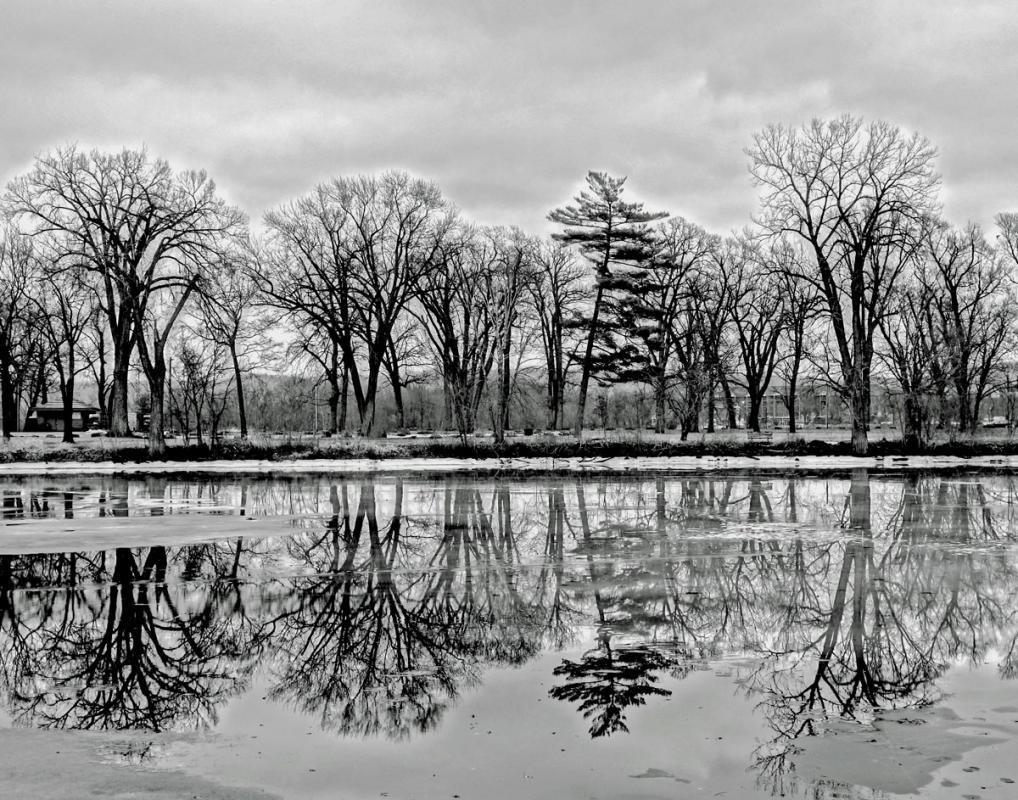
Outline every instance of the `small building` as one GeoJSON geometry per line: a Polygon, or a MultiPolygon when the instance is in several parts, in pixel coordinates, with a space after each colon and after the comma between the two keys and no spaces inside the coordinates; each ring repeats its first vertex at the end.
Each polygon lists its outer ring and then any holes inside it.
{"type": "MultiPolygon", "coordinates": [[[[62,402],[42,403],[30,408],[25,427],[25,432],[62,432],[64,407],[62,402]]],[[[90,429],[100,416],[100,408],[76,402],[72,406],[72,429],[76,431],[82,431],[90,429]]]]}

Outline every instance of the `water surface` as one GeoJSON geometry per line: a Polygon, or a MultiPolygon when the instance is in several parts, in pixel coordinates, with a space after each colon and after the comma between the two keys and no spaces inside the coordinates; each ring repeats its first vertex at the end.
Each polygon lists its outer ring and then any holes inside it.
{"type": "MultiPolygon", "coordinates": [[[[0,734],[9,789],[31,790],[34,772],[16,763],[19,744],[37,754],[80,745],[109,775],[194,776],[241,797],[892,797],[897,795],[1011,797],[1018,777],[1018,531],[1014,477],[946,474],[888,476],[859,472],[837,477],[704,476],[574,479],[207,479],[29,478],[0,482],[0,734]]],[[[61,756],[44,767],[60,776],[61,756]]]]}

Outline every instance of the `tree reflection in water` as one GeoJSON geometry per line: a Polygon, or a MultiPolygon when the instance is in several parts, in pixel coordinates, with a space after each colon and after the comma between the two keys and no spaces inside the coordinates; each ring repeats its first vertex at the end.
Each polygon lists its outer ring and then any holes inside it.
{"type": "Polygon", "coordinates": [[[554,669],[554,675],[566,678],[565,682],[552,688],[549,693],[553,698],[577,703],[584,717],[592,719],[588,733],[594,738],[629,730],[624,712],[627,708],[644,705],[649,697],[668,696],[671,692],[654,685],[658,679],[656,673],[668,668],[673,663],[662,651],[650,645],[635,645],[613,648],[609,636],[601,634],[598,648],[587,652],[578,663],[565,658],[562,664],[554,669]]]}
{"type": "Polygon", "coordinates": [[[537,653],[541,644],[541,607],[522,596],[514,567],[516,549],[507,489],[495,490],[492,508],[485,509],[476,488],[447,485],[442,492],[441,525],[403,518],[403,483],[396,482],[393,509],[387,523],[380,525],[374,484],[329,489],[334,511],[325,537],[294,537],[289,544],[293,557],[314,573],[296,584],[295,606],[278,619],[273,698],[286,700],[321,719],[322,726],[342,733],[365,735],[383,734],[397,738],[432,729],[460,690],[478,682],[481,663],[521,663],[537,653]],[[358,495],[355,512],[349,495],[354,487],[358,495]]]}
{"type": "MultiPolygon", "coordinates": [[[[16,722],[46,727],[165,730],[181,724],[202,726],[215,723],[217,708],[223,701],[244,688],[256,657],[251,637],[236,629],[237,617],[219,613],[212,593],[197,603],[172,592],[165,581],[168,559],[165,547],[151,547],[146,552],[120,548],[113,553],[105,590],[79,588],[47,589],[37,604],[30,592],[19,604],[12,578],[15,567],[6,555],[0,576],[5,614],[3,676],[16,722]]],[[[45,571],[56,572],[95,568],[96,557],[73,554],[49,558],[56,562],[45,571]]]]}
{"type": "Polygon", "coordinates": [[[1002,677],[1018,674],[1015,558],[1005,545],[1014,541],[1012,478],[920,475],[889,479],[859,471],[846,480],[725,476],[530,482],[338,482],[319,479],[233,483],[104,480],[96,485],[30,484],[3,488],[4,521],[44,517],[160,515],[207,507],[252,516],[286,515],[294,520],[292,534],[274,539],[80,553],[0,556],[0,679],[7,704],[19,724],[56,727],[165,729],[214,725],[221,705],[248,687],[256,670],[270,683],[270,697],[317,718],[325,729],[348,735],[402,738],[434,729],[459,694],[482,681],[486,666],[524,664],[544,649],[590,648],[561,658],[549,693],[582,713],[594,738],[629,731],[628,711],[673,693],[675,680],[721,659],[734,660],[740,684],[757,703],[773,735],[754,755],[762,781],[782,791],[803,737],[823,734],[832,718],[868,720],[885,709],[918,708],[938,701],[937,678],[960,659],[977,662],[999,649],[1002,677]]]}

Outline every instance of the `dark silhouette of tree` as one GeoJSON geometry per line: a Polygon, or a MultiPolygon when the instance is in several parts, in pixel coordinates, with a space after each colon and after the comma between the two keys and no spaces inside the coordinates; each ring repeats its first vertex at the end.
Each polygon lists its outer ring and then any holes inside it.
{"type": "Polygon", "coordinates": [[[420,302],[423,312],[419,317],[433,351],[439,361],[448,409],[463,440],[475,430],[478,412],[493,367],[501,352],[504,302],[499,264],[502,257],[498,240],[478,229],[462,228],[443,243],[436,268],[422,279],[420,302]]]}
{"type": "Polygon", "coordinates": [[[549,429],[558,429],[564,422],[564,407],[567,375],[575,359],[575,336],[569,335],[576,330],[566,324],[574,317],[585,296],[583,285],[584,271],[568,247],[557,244],[547,244],[538,253],[536,276],[528,285],[530,300],[540,323],[541,341],[545,364],[546,400],[548,411],[547,425],[549,429]]]}
{"type": "Polygon", "coordinates": [[[556,699],[576,703],[584,718],[591,719],[589,733],[593,739],[619,732],[628,732],[625,713],[628,708],[645,705],[649,697],[668,696],[672,693],[654,685],[659,678],[655,673],[668,669],[672,662],[659,650],[647,645],[637,645],[612,648],[609,636],[601,635],[598,648],[585,653],[577,663],[567,659],[554,669],[554,675],[565,678],[564,683],[550,688],[549,695],[556,699]]]}
{"type": "Polygon", "coordinates": [[[749,154],[753,176],[763,192],[763,226],[776,236],[799,236],[815,257],[815,266],[796,272],[796,279],[814,285],[824,300],[836,344],[841,373],[839,385],[849,402],[853,421],[852,445],[855,456],[867,452],[871,372],[875,336],[881,318],[888,313],[887,303],[891,288],[902,277],[921,236],[921,219],[935,208],[939,179],[933,168],[936,149],[918,133],[910,136],[884,121],[864,125],[861,120],[846,116],[829,121],[816,120],[798,130],[774,125],[755,135],[749,154]]]}
{"type": "Polygon", "coordinates": [[[246,368],[241,362],[262,346],[261,340],[264,334],[263,327],[253,320],[258,293],[257,272],[257,257],[249,242],[238,240],[223,248],[218,255],[219,263],[215,267],[216,280],[203,283],[199,298],[200,324],[191,329],[193,333],[214,345],[225,349],[229,355],[229,365],[232,370],[241,439],[246,439],[249,433],[244,388],[244,373],[246,368]]]}
{"type": "Polygon", "coordinates": [[[892,312],[880,323],[885,346],[880,351],[881,359],[902,390],[902,443],[905,448],[921,448],[930,441],[936,406],[932,399],[939,396],[940,404],[946,400],[946,371],[941,363],[945,355],[940,327],[935,320],[934,288],[925,280],[911,280],[895,290],[891,304],[892,312]]]}
{"type": "MultiPolygon", "coordinates": [[[[260,287],[268,303],[290,316],[300,329],[321,327],[327,333],[353,389],[362,435],[369,434],[375,421],[377,394],[386,364],[392,372],[392,337],[399,320],[406,315],[412,302],[419,297],[425,277],[439,266],[441,249],[456,219],[436,185],[399,172],[388,172],[381,175],[341,178],[319,185],[311,195],[265,216],[271,234],[264,268],[260,273],[260,287]]],[[[340,371],[332,368],[327,375],[337,398],[340,371]]]]}
{"type": "Polygon", "coordinates": [[[48,342],[47,356],[56,374],[60,397],[63,407],[62,420],[64,443],[74,443],[73,410],[78,375],[88,369],[90,361],[97,355],[91,350],[86,333],[101,320],[95,288],[90,281],[91,276],[82,268],[65,267],[57,269],[41,269],[41,285],[37,290],[33,299],[39,310],[42,331],[48,342]]]}
{"type": "Polygon", "coordinates": [[[808,255],[801,243],[780,239],[770,243],[765,253],[766,263],[772,275],[776,276],[777,288],[783,299],[784,322],[779,351],[781,357],[777,367],[777,373],[783,385],[782,399],[789,416],[789,434],[797,431],[798,393],[803,364],[808,358],[807,347],[808,333],[820,310],[820,296],[813,285],[794,279],[800,268],[790,264],[802,264],[808,255]]]}
{"type": "Polygon", "coordinates": [[[947,379],[954,391],[958,425],[962,432],[974,433],[983,401],[999,381],[1002,357],[1006,347],[1013,341],[1014,315],[1014,294],[1010,285],[1011,277],[1006,263],[985,239],[979,227],[970,225],[963,230],[952,230],[944,223],[928,225],[925,249],[925,264],[920,276],[929,286],[927,299],[934,310],[938,336],[947,379]]]}
{"type": "Polygon", "coordinates": [[[258,655],[257,636],[251,626],[234,627],[232,618],[207,595],[204,603],[191,603],[173,593],[166,582],[169,553],[164,547],[153,547],[143,556],[123,547],[112,553],[112,572],[105,554],[74,554],[39,558],[59,571],[67,570],[75,577],[47,608],[33,597],[10,618],[12,645],[5,649],[5,683],[9,686],[12,715],[18,722],[43,727],[114,730],[127,729],[167,730],[182,724],[199,728],[215,724],[218,706],[245,688],[258,655]],[[84,574],[109,581],[104,589],[80,588],[84,574]]]}
{"type": "Polygon", "coordinates": [[[30,331],[34,326],[36,309],[30,300],[30,291],[38,276],[31,240],[9,225],[0,230],[0,420],[3,438],[9,441],[13,432],[18,429],[18,373],[23,371],[28,361],[25,345],[32,341],[30,331]]]}
{"type": "Polygon", "coordinates": [[[667,216],[665,212],[645,212],[641,203],[631,203],[621,199],[626,178],[610,177],[607,173],[589,172],[586,179],[587,190],[574,197],[576,205],[561,207],[549,213],[548,220],[564,227],[564,231],[553,236],[564,245],[577,247],[582,255],[590,261],[594,272],[595,292],[589,316],[585,316],[586,340],[580,363],[580,379],[574,433],[579,437],[583,428],[589,381],[595,369],[595,346],[602,333],[602,315],[613,270],[642,264],[649,257],[652,234],[648,225],[667,216]]]}
{"type": "Polygon", "coordinates": [[[6,197],[9,210],[34,234],[59,240],[61,251],[55,255],[57,266],[67,264],[94,272],[98,285],[99,301],[108,322],[114,362],[109,425],[114,436],[128,434],[127,405],[127,378],[131,358],[137,346],[153,400],[149,444],[153,453],[161,452],[165,445],[161,420],[166,341],[192,292],[203,277],[221,236],[232,234],[244,225],[244,216],[217,196],[215,185],[203,171],[172,172],[166,161],[151,158],[145,150],[106,153],[94,150],[86,154],[71,146],[37,158],[32,170],[10,183],[6,197]]]}
{"type": "MultiPolygon", "coordinates": [[[[687,396],[696,397],[697,374],[692,365],[701,363],[699,338],[701,317],[697,312],[697,292],[700,286],[699,278],[707,268],[706,262],[718,245],[717,237],[708,234],[702,228],[676,216],[654,229],[653,254],[639,270],[619,277],[608,286],[620,292],[615,322],[617,338],[637,345],[610,355],[608,360],[614,363],[614,371],[622,380],[640,380],[649,383],[654,394],[655,430],[660,433],[665,431],[668,401],[677,384],[682,384],[687,396]]],[[[682,415],[684,432],[691,413],[682,415]]]]}
{"type": "Polygon", "coordinates": [[[747,428],[759,432],[761,406],[781,356],[778,350],[786,324],[785,301],[778,278],[769,268],[765,255],[756,244],[745,238],[726,241],[717,251],[717,269],[726,285],[727,313],[735,335],[736,351],[741,362],[741,380],[735,380],[746,391],[749,404],[746,423],[747,428]]]}

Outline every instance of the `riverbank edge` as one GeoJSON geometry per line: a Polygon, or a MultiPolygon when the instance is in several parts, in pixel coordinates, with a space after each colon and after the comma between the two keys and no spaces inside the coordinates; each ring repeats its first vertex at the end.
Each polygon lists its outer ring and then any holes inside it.
{"type": "Polygon", "coordinates": [[[208,476],[253,476],[276,477],[322,475],[349,477],[414,475],[424,478],[461,477],[539,477],[595,475],[640,476],[714,473],[737,474],[786,473],[816,474],[847,473],[862,468],[874,473],[939,472],[1018,473],[1018,456],[893,456],[887,457],[813,456],[685,456],[681,457],[451,458],[391,458],[268,460],[215,460],[196,462],[171,461],[130,463],[116,462],[55,462],[29,461],[0,464],[0,477],[149,476],[197,477],[208,476]]]}
{"type": "MultiPolygon", "coordinates": [[[[288,463],[300,461],[398,460],[521,460],[685,458],[696,459],[787,457],[852,457],[850,442],[794,438],[776,442],[722,439],[707,441],[671,441],[593,436],[582,440],[540,437],[514,438],[498,445],[489,440],[329,439],[310,441],[265,442],[245,440],[224,440],[215,445],[171,444],[157,460],[149,456],[147,446],[135,438],[84,440],[71,444],[41,441],[12,441],[0,446],[0,467],[24,463],[119,463],[124,465],[175,462],[187,465],[223,461],[288,463]]],[[[979,457],[1018,457],[1018,439],[946,440],[917,449],[908,449],[898,440],[879,439],[870,442],[868,457],[876,458],[956,457],[964,460],[979,457]]]]}

